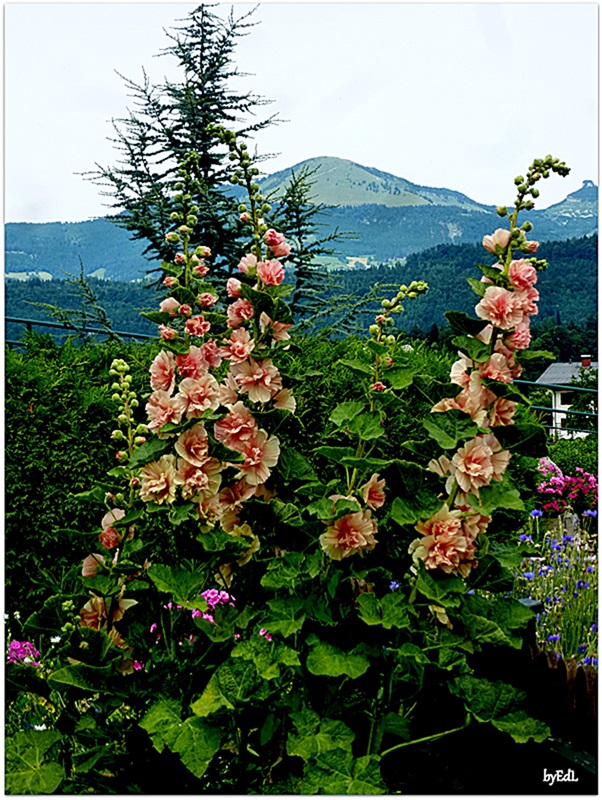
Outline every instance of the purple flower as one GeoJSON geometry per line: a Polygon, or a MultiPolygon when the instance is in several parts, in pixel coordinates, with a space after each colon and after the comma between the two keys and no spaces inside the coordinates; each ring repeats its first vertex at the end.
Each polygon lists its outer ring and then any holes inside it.
{"type": "Polygon", "coordinates": [[[593,517],[597,517],[597,511],[594,509],[590,510],[586,510],[583,512],[583,516],[593,517]]]}
{"type": "Polygon", "coordinates": [[[8,657],[8,663],[17,663],[30,665],[38,668],[40,665],[36,660],[40,655],[40,653],[31,642],[27,641],[22,642],[12,641],[9,646],[8,657]]]}
{"type": "Polygon", "coordinates": [[[560,635],[551,635],[547,637],[547,641],[552,642],[556,642],[560,640],[560,635]]]}
{"type": "Polygon", "coordinates": [[[528,571],[530,572],[525,572],[524,575],[525,578],[530,581],[531,579],[532,581],[535,576],[535,574],[536,573],[528,571]]]}
{"type": "Polygon", "coordinates": [[[529,542],[532,541],[532,537],[529,535],[525,534],[521,534],[519,537],[519,541],[525,541],[529,542]]]}
{"type": "Polygon", "coordinates": [[[530,512],[530,515],[532,518],[541,517],[543,512],[542,511],[538,509],[535,509],[530,512]]]}
{"type": "Polygon", "coordinates": [[[390,590],[393,591],[397,589],[400,585],[400,583],[396,581],[391,581],[390,586],[390,590]]]}

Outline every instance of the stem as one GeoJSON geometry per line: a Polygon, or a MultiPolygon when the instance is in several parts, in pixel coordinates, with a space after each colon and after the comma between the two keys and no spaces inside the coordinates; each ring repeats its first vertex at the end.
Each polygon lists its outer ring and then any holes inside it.
{"type": "Polygon", "coordinates": [[[469,726],[470,722],[466,722],[465,724],[456,728],[436,734],[420,738],[420,739],[413,740],[396,745],[382,752],[379,756],[383,757],[388,754],[404,747],[424,742],[438,739],[442,737],[464,729],[469,726]]]}

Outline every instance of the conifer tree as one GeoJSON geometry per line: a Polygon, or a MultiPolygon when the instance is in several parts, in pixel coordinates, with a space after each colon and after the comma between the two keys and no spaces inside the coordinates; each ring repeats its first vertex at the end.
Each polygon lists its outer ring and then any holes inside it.
{"type": "Polygon", "coordinates": [[[212,126],[223,124],[240,135],[250,136],[275,121],[276,114],[264,119],[253,118],[257,110],[268,102],[251,92],[237,93],[230,88],[230,82],[241,74],[233,62],[233,54],[239,38],[248,34],[255,23],[249,20],[254,10],[236,18],[232,10],[225,21],[210,10],[214,6],[200,5],[167,34],[171,44],[159,53],[176,59],[182,78],[153,85],[144,69],[140,84],[122,76],[134,104],[127,118],[112,120],[116,136],[112,139],[119,154],[117,165],[106,167],[96,164],[96,170],[86,173],[87,177],[103,187],[103,194],[112,198],[111,208],[118,210],[110,218],[133,234],[132,238],[146,240],[145,256],[172,261],[178,246],[165,240],[165,235],[174,228],[171,216],[175,211],[173,181],[184,158],[193,150],[199,154],[196,188],[189,204],[196,207],[197,224],[194,229],[198,240],[190,243],[193,247],[202,244],[211,248],[213,265],[226,273],[231,272],[241,255],[243,231],[232,212],[236,207],[236,197],[225,189],[227,182],[227,167],[212,126]]]}

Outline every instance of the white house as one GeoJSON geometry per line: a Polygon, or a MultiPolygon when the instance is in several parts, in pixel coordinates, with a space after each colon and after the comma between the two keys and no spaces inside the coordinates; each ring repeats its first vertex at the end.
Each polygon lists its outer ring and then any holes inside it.
{"type": "Polygon", "coordinates": [[[598,362],[591,362],[591,355],[581,355],[581,362],[557,362],[552,364],[537,378],[536,383],[549,384],[552,397],[550,435],[554,438],[561,438],[582,437],[588,434],[584,432],[567,430],[566,429],[578,429],[584,427],[578,422],[579,416],[562,413],[569,410],[574,399],[575,391],[571,386],[571,379],[578,378],[581,369],[598,369],[598,362]]]}

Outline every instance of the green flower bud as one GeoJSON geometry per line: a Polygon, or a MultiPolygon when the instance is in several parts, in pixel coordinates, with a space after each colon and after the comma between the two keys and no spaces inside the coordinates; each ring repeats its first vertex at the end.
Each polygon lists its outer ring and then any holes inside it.
{"type": "Polygon", "coordinates": [[[139,401],[135,398],[133,398],[130,404],[132,408],[137,408],[139,405],[139,401]]]}
{"type": "Polygon", "coordinates": [[[496,209],[496,213],[501,217],[506,217],[508,213],[507,207],[505,206],[498,206],[496,209]]]}
{"type": "Polygon", "coordinates": [[[378,325],[374,324],[369,327],[369,331],[372,336],[378,336],[379,332],[380,329],[378,325]]]}
{"type": "Polygon", "coordinates": [[[125,499],[123,493],[118,493],[117,495],[116,493],[115,499],[117,503],[121,503],[125,502],[125,499]]]}
{"type": "Polygon", "coordinates": [[[418,296],[416,291],[411,291],[408,293],[408,297],[412,299],[414,299],[418,296]]]}
{"type": "Polygon", "coordinates": [[[116,382],[111,385],[111,389],[114,391],[120,391],[121,387],[122,386],[118,383],[116,382]]]}
{"type": "Polygon", "coordinates": [[[127,423],[127,421],[128,419],[126,414],[120,414],[117,418],[119,422],[123,424],[127,423]]]}
{"type": "Polygon", "coordinates": [[[259,191],[259,185],[256,183],[252,183],[250,189],[255,192],[259,191]]]}
{"type": "Polygon", "coordinates": [[[542,177],[545,179],[547,179],[549,176],[549,172],[548,170],[544,170],[542,173],[542,177]]]}
{"type": "Polygon", "coordinates": [[[534,188],[531,191],[531,193],[532,197],[536,198],[540,195],[539,190],[538,190],[534,188]]]}
{"type": "Polygon", "coordinates": [[[388,345],[392,345],[395,344],[396,339],[394,335],[389,335],[386,340],[388,345]]]}
{"type": "Polygon", "coordinates": [[[113,394],[111,399],[115,402],[120,402],[121,398],[122,397],[118,394],[117,393],[113,394]]]}
{"type": "Polygon", "coordinates": [[[193,227],[197,224],[198,220],[198,218],[194,215],[190,215],[186,218],[186,222],[187,226],[193,227]]]}
{"type": "MultiPolygon", "coordinates": [[[[174,188],[179,191],[180,191],[184,189],[184,186],[182,182],[177,182],[174,188]]],[[[175,197],[174,199],[176,199],[175,197]]]]}
{"type": "Polygon", "coordinates": [[[525,230],[523,231],[528,232],[532,230],[533,226],[531,222],[529,221],[525,221],[525,222],[522,226],[522,230],[525,230]]]}
{"type": "Polygon", "coordinates": [[[388,309],[392,307],[392,304],[390,300],[386,299],[383,299],[381,303],[381,307],[385,309],[388,309]]]}
{"type": "Polygon", "coordinates": [[[523,176],[519,175],[514,180],[515,185],[520,186],[524,181],[524,180],[523,176]]]}
{"type": "Polygon", "coordinates": [[[240,204],[238,208],[239,212],[242,212],[240,213],[247,211],[247,206],[244,204],[240,204]]]}

